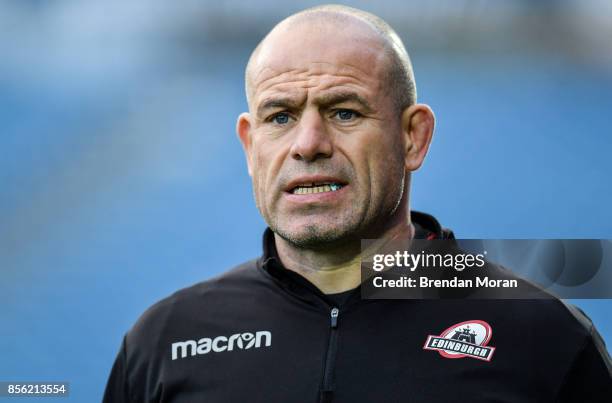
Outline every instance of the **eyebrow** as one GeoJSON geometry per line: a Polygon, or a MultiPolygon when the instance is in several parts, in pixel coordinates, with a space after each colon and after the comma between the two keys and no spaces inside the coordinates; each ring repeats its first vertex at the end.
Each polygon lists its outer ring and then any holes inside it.
{"type": "Polygon", "coordinates": [[[257,116],[261,116],[264,114],[265,110],[279,108],[294,110],[298,108],[304,102],[297,101],[296,99],[287,97],[282,97],[278,98],[271,98],[266,100],[259,105],[257,109],[257,116]]]}
{"type": "Polygon", "coordinates": [[[323,95],[319,97],[315,100],[315,103],[325,108],[329,108],[331,106],[343,103],[348,103],[353,102],[358,104],[364,109],[366,113],[370,113],[373,109],[366,99],[361,96],[355,92],[351,91],[344,91],[340,92],[335,92],[328,94],[323,95]]]}
{"type": "MultiPolygon", "coordinates": [[[[363,108],[365,113],[371,113],[373,109],[367,100],[355,92],[351,91],[342,91],[321,95],[315,99],[314,103],[320,107],[327,108],[338,104],[352,102],[359,104],[363,108]]],[[[257,109],[257,115],[260,116],[264,115],[265,111],[269,109],[282,108],[292,110],[298,109],[304,102],[304,101],[288,97],[280,97],[278,98],[271,98],[264,101],[257,109]]]]}

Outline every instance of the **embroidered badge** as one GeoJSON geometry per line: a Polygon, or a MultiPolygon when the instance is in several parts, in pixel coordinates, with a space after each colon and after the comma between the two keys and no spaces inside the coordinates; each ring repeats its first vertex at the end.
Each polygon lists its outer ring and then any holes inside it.
{"type": "Polygon", "coordinates": [[[454,359],[468,357],[486,361],[490,361],[496,348],[487,345],[491,338],[492,334],[491,326],[487,322],[480,320],[470,320],[453,325],[445,330],[439,335],[429,335],[423,347],[424,349],[438,351],[441,356],[454,359]]]}

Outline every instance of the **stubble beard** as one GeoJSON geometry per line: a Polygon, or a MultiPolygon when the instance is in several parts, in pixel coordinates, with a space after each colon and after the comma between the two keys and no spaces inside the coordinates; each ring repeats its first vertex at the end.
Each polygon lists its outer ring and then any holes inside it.
{"type": "Polygon", "coordinates": [[[326,224],[312,223],[307,224],[296,230],[291,230],[289,222],[293,219],[289,216],[279,218],[278,214],[263,209],[255,193],[256,206],[271,230],[295,248],[313,250],[330,250],[344,247],[350,244],[359,246],[362,239],[371,239],[380,237],[399,209],[403,207],[402,202],[407,172],[403,169],[403,155],[399,153],[393,153],[389,164],[383,171],[388,173],[391,178],[396,178],[392,182],[383,184],[375,183],[369,184],[372,188],[366,194],[361,203],[350,203],[347,209],[341,211],[326,224]],[[383,198],[378,204],[372,208],[372,189],[379,189],[382,194],[388,189],[395,189],[394,194],[383,198]]]}
{"type": "Polygon", "coordinates": [[[316,250],[329,249],[340,246],[353,241],[359,241],[359,235],[363,221],[359,216],[364,216],[356,212],[349,214],[351,221],[341,220],[340,225],[322,225],[314,223],[304,225],[298,230],[291,231],[275,219],[269,220],[268,224],[273,231],[286,241],[296,248],[303,249],[316,250]]]}
{"type": "Polygon", "coordinates": [[[272,231],[294,247],[299,249],[318,250],[329,250],[342,247],[351,244],[360,245],[361,240],[380,237],[393,217],[402,206],[401,202],[405,184],[405,172],[397,172],[398,181],[392,185],[397,191],[393,198],[383,201],[375,212],[367,212],[371,201],[368,196],[357,208],[352,204],[349,211],[340,212],[343,216],[335,219],[335,226],[331,221],[328,225],[315,223],[307,224],[296,230],[291,230],[285,220],[291,220],[291,216],[280,219],[275,215],[264,214],[260,207],[260,211],[264,219],[272,231]]]}

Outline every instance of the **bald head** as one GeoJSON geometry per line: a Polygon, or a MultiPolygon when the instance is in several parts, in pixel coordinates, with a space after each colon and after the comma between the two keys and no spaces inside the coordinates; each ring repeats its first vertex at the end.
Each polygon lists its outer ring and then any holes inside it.
{"type": "MultiPolygon", "coordinates": [[[[262,72],[268,68],[271,56],[280,57],[292,48],[306,47],[304,40],[312,38],[314,32],[325,39],[325,46],[342,37],[349,36],[350,42],[339,42],[336,47],[368,47],[380,57],[382,66],[378,74],[385,93],[389,94],[397,111],[400,112],[416,102],[416,90],[413,73],[409,57],[401,40],[392,28],[382,19],[372,14],[351,7],[336,5],[326,5],[308,9],[295,14],[278,23],[259,44],[252,53],[245,72],[245,87],[247,99],[250,108],[254,88],[262,72]]],[[[303,49],[303,52],[310,52],[316,54],[322,50],[311,41],[310,49],[303,49]]]]}

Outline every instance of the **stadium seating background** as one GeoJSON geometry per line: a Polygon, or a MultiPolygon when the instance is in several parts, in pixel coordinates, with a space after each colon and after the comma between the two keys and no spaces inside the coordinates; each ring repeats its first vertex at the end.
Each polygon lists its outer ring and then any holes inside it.
{"type": "MultiPolygon", "coordinates": [[[[123,334],[148,306],[177,289],[205,279],[259,254],[264,224],[255,209],[241,148],[234,133],[235,117],[246,108],[243,92],[243,69],[252,48],[279,19],[316,2],[222,2],[105,1],[101,2],[15,0],[0,2],[0,352],[0,380],[68,380],[72,386],[70,401],[98,401],[123,334]]],[[[612,106],[612,53],[610,47],[612,6],[604,1],[556,1],[526,2],[441,1],[433,2],[380,1],[375,7],[367,2],[348,2],[385,17],[400,33],[413,57],[420,101],[430,104],[438,117],[436,135],[426,163],[414,177],[411,207],[432,213],[462,238],[612,238],[612,214],[610,113],[612,106]]],[[[608,343],[612,344],[611,300],[575,300],[592,318],[608,343]]]]}

